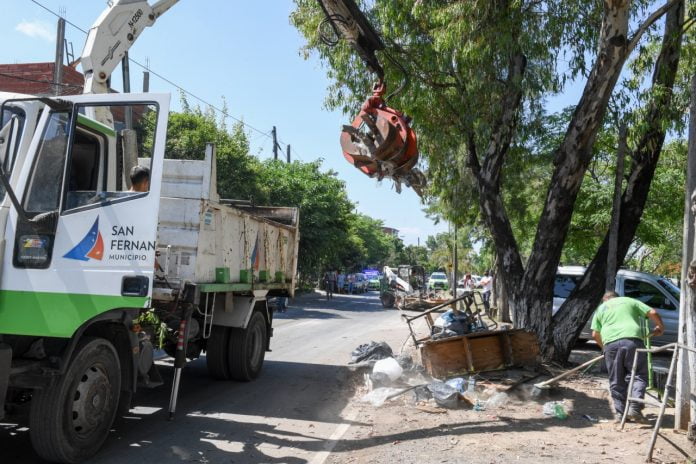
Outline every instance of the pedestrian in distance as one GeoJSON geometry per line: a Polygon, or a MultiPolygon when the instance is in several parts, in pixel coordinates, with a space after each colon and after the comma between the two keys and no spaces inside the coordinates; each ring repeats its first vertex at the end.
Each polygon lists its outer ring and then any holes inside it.
{"type": "Polygon", "coordinates": [[[339,271],[331,271],[329,276],[330,282],[331,294],[331,298],[333,298],[333,293],[338,291],[337,290],[337,284],[338,276],[337,278],[338,272],[339,271]]]}
{"type": "Polygon", "coordinates": [[[490,298],[492,290],[492,278],[490,275],[490,271],[487,270],[484,274],[484,276],[481,280],[479,284],[481,286],[482,290],[481,294],[485,310],[488,311],[490,308],[490,298]]]}
{"type": "Polygon", "coordinates": [[[332,273],[329,271],[327,271],[324,276],[324,281],[326,293],[327,300],[331,300],[333,296],[333,288],[331,276],[332,273]]]}
{"type": "MultiPolygon", "coordinates": [[[[596,310],[592,320],[592,336],[604,352],[606,366],[609,373],[610,389],[615,411],[615,421],[620,422],[627,404],[627,397],[644,398],[648,380],[647,354],[639,352],[632,392],[628,392],[628,378],[632,369],[635,351],[644,347],[643,338],[646,318],[652,321],[656,327],[648,336],[661,336],[664,332],[664,324],[658,312],[640,301],[627,297],[619,297],[615,291],[607,291],[603,297],[603,302],[596,310]]],[[[642,404],[632,402],[628,407],[627,419],[634,422],[647,423],[647,419],[642,415],[642,404]]]]}

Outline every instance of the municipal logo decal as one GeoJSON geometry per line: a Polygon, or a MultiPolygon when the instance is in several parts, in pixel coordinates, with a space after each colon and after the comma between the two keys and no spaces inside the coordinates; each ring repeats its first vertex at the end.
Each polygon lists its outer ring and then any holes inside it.
{"type": "Polygon", "coordinates": [[[65,258],[86,261],[93,259],[101,261],[104,254],[104,244],[102,236],[99,230],[99,216],[97,216],[96,220],[83,239],[73,248],[63,256],[65,258]]]}

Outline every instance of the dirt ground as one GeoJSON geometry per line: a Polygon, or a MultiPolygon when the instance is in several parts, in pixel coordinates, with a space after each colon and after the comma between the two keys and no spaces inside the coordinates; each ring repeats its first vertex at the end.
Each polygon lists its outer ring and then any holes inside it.
{"type": "MultiPolygon", "coordinates": [[[[591,372],[560,382],[557,388],[537,398],[532,395],[532,385],[522,385],[510,392],[506,403],[497,407],[486,406],[480,412],[466,405],[454,410],[438,408],[432,403],[418,402],[415,393],[409,392],[378,407],[360,400],[369,390],[363,383],[363,373],[356,374],[356,395],[343,413],[353,424],[337,442],[327,462],[332,463],[509,463],[513,462],[526,463],[600,463],[604,462],[631,463],[645,462],[653,426],[627,423],[623,431],[613,421],[606,376],[596,367],[591,372]],[[543,414],[543,404],[548,401],[562,401],[569,418],[564,420],[543,414]]],[[[692,463],[696,456],[696,449],[684,434],[673,431],[673,410],[668,407],[653,455],[654,463],[692,463]]],[[[476,394],[484,405],[486,398],[527,373],[516,371],[501,371],[483,374],[478,378],[476,394]]],[[[592,351],[576,353],[571,360],[580,362],[598,354],[592,351]]],[[[644,414],[653,420],[659,410],[655,407],[646,407],[644,414]]]]}

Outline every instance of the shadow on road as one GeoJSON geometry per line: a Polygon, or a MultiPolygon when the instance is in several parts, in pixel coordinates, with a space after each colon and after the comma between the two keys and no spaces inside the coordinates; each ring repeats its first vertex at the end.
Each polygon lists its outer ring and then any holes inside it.
{"type": "MultiPolygon", "coordinates": [[[[340,415],[355,391],[351,370],[343,366],[274,361],[266,361],[262,375],[254,382],[213,381],[207,374],[204,358],[186,365],[182,379],[178,410],[174,422],[167,421],[167,409],[173,368],[165,366],[162,371],[166,386],[151,390],[139,390],[133,401],[135,408],[126,416],[118,420],[109,438],[92,463],[147,463],[174,462],[253,463],[268,462],[303,463],[308,461],[297,457],[297,449],[311,453],[323,451],[327,438],[339,423],[347,423],[340,415]],[[296,452],[283,453],[286,448],[296,452]]],[[[0,424],[0,460],[1,464],[28,463],[44,463],[32,452],[28,430],[28,408],[21,415],[6,419],[7,424],[0,424]]],[[[349,422],[353,425],[365,425],[359,422],[349,422]]]]}

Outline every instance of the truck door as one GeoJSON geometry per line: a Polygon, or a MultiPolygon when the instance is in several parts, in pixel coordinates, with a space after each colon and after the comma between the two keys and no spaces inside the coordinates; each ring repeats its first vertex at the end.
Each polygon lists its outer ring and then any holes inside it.
{"type": "Polygon", "coordinates": [[[646,279],[630,278],[625,278],[623,282],[624,287],[623,296],[634,298],[657,310],[663,320],[665,326],[665,330],[664,334],[654,339],[653,342],[660,345],[677,341],[677,332],[679,313],[678,306],[663,290],[659,288],[652,282],[646,279]]]}
{"type": "Polygon", "coordinates": [[[2,332],[41,336],[69,337],[86,321],[112,309],[145,307],[149,304],[155,261],[155,243],[169,100],[169,95],[146,94],[130,95],[88,95],[67,98],[69,103],[44,111],[18,181],[17,195],[30,221],[21,220],[15,210],[11,212],[6,231],[4,269],[0,283],[0,325],[2,332]],[[127,176],[139,157],[151,159],[149,181],[132,190],[127,176]]]}

